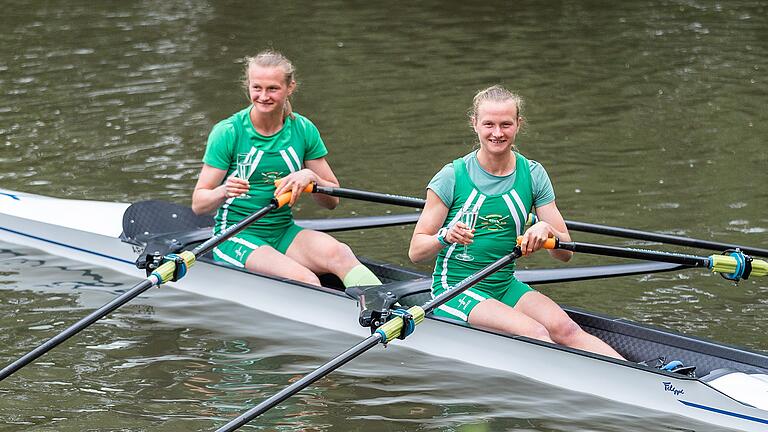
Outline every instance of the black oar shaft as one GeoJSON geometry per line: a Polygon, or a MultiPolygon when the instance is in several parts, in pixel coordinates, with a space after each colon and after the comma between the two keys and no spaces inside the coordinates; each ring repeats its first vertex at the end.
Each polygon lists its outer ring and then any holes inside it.
{"type": "Polygon", "coordinates": [[[126,292],[80,320],[76,323],[31,351],[7,366],[0,371],[0,381],[6,378],[44,354],[76,334],[88,326],[97,321],[144,292],[155,285],[149,279],[145,279],[130,290],[126,292]]]}
{"type": "Polygon", "coordinates": [[[243,426],[260,415],[287,399],[318,380],[324,377],[343,365],[380,343],[382,336],[378,333],[374,333],[359,343],[309,374],[259,404],[236,418],[217,430],[216,432],[231,432],[243,426]]]}
{"type": "Polygon", "coordinates": [[[246,228],[250,224],[259,219],[274,209],[278,207],[277,202],[273,201],[271,203],[250,215],[236,224],[231,226],[218,234],[210,238],[193,249],[192,253],[196,256],[201,256],[211,251],[215,247],[246,228]]]}
{"type": "Polygon", "coordinates": [[[316,192],[338,197],[355,199],[385,204],[389,204],[415,208],[423,208],[425,204],[425,200],[418,198],[365,191],[335,187],[328,187],[316,186],[314,190],[316,192]]]}
{"type": "Polygon", "coordinates": [[[725,249],[738,249],[747,254],[758,256],[768,256],[768,249],[757,248],[734,244],[695,239],[684,237],[666,234],[647,232],[638,230],[572,221],[566,220],[566,224],[569,229],[576,231],[627,238],[664,243],[682,246],[721,251],[725,249]]]}
{"type": "Polygon", "coordinates": [[[519,247],[515,247],[513,252],[499,259],[486,267],[463,280],[450,289],[445,291],[422,306],[426,314],[430,312],[449,301],[480,281],[504,267],[508,265],[521,256],[521,252],[519,247]]]}
{"type": "Polygon", "coordinates": [[[606,256],[648,260],[653,261],[673,263],[693,267],[698,267],[709,268],[710,264],[710,257],[705,257],[683,254],[620,247],[577,242],[558,242],[557,248],[579,253],[586,253],[606,256]]]}

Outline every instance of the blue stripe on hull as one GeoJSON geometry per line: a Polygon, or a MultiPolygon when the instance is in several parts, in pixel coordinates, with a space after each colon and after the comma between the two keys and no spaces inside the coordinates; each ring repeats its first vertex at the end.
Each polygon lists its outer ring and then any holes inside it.
{"type": "Polygon", "coordinates": [[[678,401],[687,406],[704,410],[734,417],[763,424],[768,424],[768,420],[766,419],[751,416],[707,406],[698,404],[691,402],[680,400],[678,401]]]}
{"type": "Polygon", "coordinates": [[[59,246],[65,247],[70,249],[113,260],[118,262],[123,263],[134,265],[134,262],[111,256],[107,255],[94,251],[62,243],[52,240],[21,232],[10,229],[4,227],[0,227],[0,230],[12,233],[18,235],[41,241],[59,246]]]}

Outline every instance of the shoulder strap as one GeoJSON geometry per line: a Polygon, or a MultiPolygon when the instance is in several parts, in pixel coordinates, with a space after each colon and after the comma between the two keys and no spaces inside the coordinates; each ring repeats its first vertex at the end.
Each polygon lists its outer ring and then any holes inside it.
{"type": "Polygon", "coordinates": [[[529,191],[531,199],[531,208],[528,209],[528,212],[532,212],[534,207],[534,199],[535,201],[533,186],[533,178],[530,172],[530,162],[528,159],[518,152],[515,152],[516,160],[516,168],[518,179],[522,177],[527,180],[529,187],[529,191]]]}
{"type": "Polygon", "coordinates": [[[467,171],[466,165],[463,158],[457,158],[452,163],[454,170],[454,176],[453,193],[454,201],[457,195],[457,188],[459,184],[459,180],[463,178],[467,171]]]}

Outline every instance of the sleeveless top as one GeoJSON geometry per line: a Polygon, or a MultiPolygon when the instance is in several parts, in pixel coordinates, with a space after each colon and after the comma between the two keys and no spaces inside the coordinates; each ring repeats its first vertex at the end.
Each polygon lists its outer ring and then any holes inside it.
{"type": "MultiPolygon", "coordinates": [[[[532,182],[527,158],[516,152],[515,179],[512,188],[500,194],[486,195],[480,192],[469,176],[463,158],[453,161],[455,177],[454,197],[443,227],[450,227],[459,221],[462,210],[473,209],[479,213],[475,229],[474,242],[468,246],[468,253],[475,258],[471,261],[463,261],[456,259],[456,255],[463,251],[464,245],[454,244],[442,249],[437,257],[433,274],[433,292],[439,293],[451,287],[512,251],[516,243],[516,238],[524,232],[526,220],[533,206],[532,182]]],[[[504,290],[514,276],[514,262],[475,285],[476,289],[494,293],[504,290]]]]}

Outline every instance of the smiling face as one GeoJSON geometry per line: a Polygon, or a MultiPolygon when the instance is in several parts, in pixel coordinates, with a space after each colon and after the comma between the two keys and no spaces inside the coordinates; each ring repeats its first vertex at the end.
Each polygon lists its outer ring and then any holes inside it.
{"type": "Polygon", "coordinates": [[[491,154],[500,154],[504,152],[510,152],[514,144],[516,135],[522,122],[522,117],[519,116],[517,104],[511,100],[500,101],[486,100],[479,104],[477,108],[476,116],[472,118],[472,125],[474,130],[477,134],[481,148],[491,154]]]}
{"type": "Polygon", "coordinates": [[[286,73],[279,67],[267,67],[256,65],[250,65],[247,75],[247,85],[249,97],[257,113],[271,114],[276,112],[282,114],[287,100],[292,93],[295,87],[295,81],[286,82],[286,73]]]}

